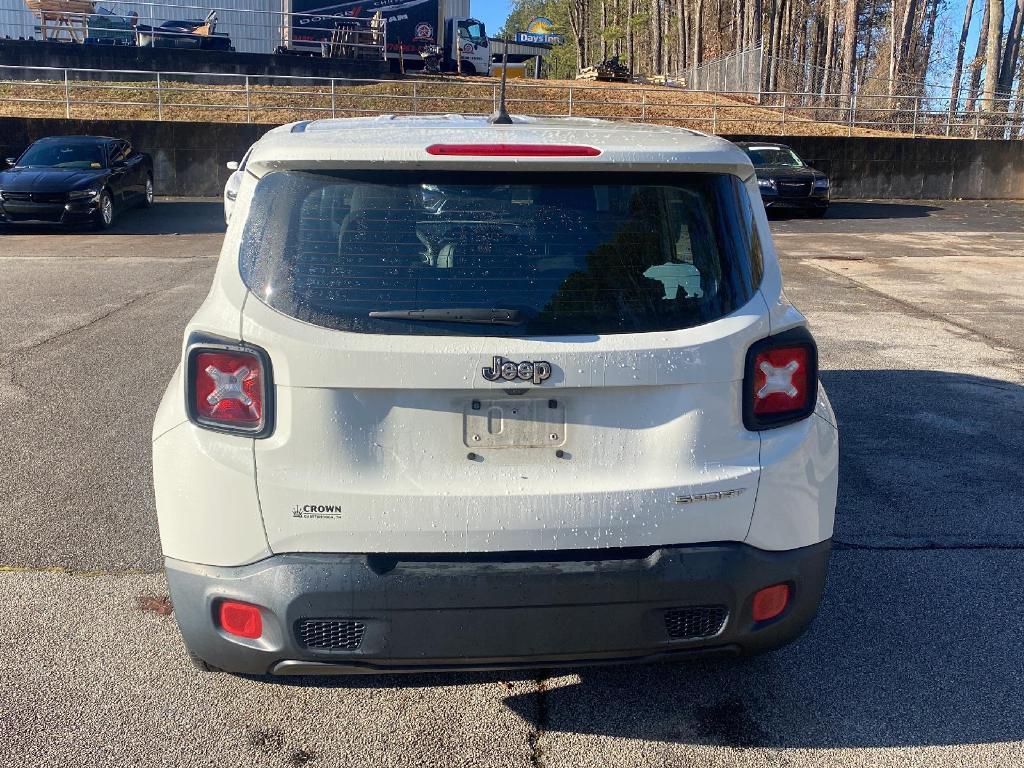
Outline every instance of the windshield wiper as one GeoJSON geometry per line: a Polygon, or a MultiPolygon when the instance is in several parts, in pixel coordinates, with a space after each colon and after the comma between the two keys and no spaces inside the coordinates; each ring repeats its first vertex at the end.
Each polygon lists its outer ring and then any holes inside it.
{"type": "Polygon", "coordinates": [[[414,320],[419,321],[433,321],[501,325],[519,325],[525,321],[523,313],[516,309],[494,308],[425,308],[423,309],[376,311],[369,312],[369,318],[414,320]]]}

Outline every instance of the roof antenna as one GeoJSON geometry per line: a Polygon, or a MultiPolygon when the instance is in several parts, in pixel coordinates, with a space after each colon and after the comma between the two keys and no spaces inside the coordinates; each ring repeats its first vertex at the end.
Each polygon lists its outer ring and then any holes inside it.
{"type": "Polygon", "coordinates": [[[499,102],[497,110],[492,114],[488,121],[490,124],[511,125],[513,121],[506,108],[506,84],[507,74],[508,46],[509,42],[507,32],[503,40],[502,73],[499,94],[499,102]]]}

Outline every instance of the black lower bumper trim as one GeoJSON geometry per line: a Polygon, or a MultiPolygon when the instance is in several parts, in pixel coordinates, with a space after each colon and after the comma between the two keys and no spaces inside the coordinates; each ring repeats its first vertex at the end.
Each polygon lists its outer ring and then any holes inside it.
{"type": "Polygon", "coordinates": [[[24,204],[16,205],[8,203],[0,207],[0,222],[11,224],[79,224],[91,222],[99,215],[99,210],[96,204],[86,202],[84,203],[71,203],[69,208],[64,204],[24,204]]]}
{"type": "Polygon", "coordinates": [[[810,198],[798,198],[794,199],[776,198],[771,199],[764,199],[765,208],[788,209],[826,209],[829,205],[828,199],[810,198]]]}
{"type": "Polygon", "coordinates": [[[440,672],[480,672],[526,670],[547,667],[569,668],[614,665],[640,664],[673,661],[692,660],[699,658],[742,655],[741,646],[731,644],[716,646],[673,650],[637,656],[591,656],[587,657],[559,656],[543,658],[531,658],[527,661],[515,659],[475,660],[464,663],[458,663],[451,660],[415,661],[402,660],[383,663],[355,662],[319,662],[288,660],[279,662],[270,669],[270,674],[288,676],[313,676],[435,673],[440,672]]]}
{"type": "Polygon", "coordinates": [[[287,554],[240,567],[209,567],[167,559],[167,576],[177,622],[191,652],[214,667],[245,674],[345,674],[455,670],[484,670],[627,663],[712,653],[757,653],[778,647],[798,637],[814,618],[824,585],[831,542],[772,553],[735,542],[628,550],[536,553],[449,555],[390,555],[385,569],[378,554],[287,554]],[[691,606],[720,606],[728,613],[721,631],[701,637],[673,638],[666,624],[666,613],[691,606]],[[310,619],[358,622],[363,628],[357,645],[344,648],[306,647],[297,635],[299,623],[310,619]],[[264,634],[256,641],[232,637],[215,625],[218,603],[227,598],[260,606],[264,634]],[[792,599],[778,618],[757,624],[752,618],[752,599],[758,589],[780,583],[790,584],[792,599]]]}

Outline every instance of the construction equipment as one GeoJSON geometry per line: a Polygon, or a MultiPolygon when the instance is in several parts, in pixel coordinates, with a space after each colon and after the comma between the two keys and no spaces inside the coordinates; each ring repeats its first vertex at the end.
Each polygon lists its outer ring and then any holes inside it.
{"type": "Polygon", "coordinates": [[[628,69],[624,66],[620,64],[618,56],[614,56],[601,62],[595,66],[585,67],[578,74],[576,79],[583,80],[592,80],[610,82],[629,82],[631,78],[628,69]]]}

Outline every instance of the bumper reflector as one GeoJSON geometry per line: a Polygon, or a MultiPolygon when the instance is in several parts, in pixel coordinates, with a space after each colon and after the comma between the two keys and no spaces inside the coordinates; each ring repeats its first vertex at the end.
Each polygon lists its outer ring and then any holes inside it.
{"type": "Polygon", "coordinates": [[[760,590],[753,596],[752,617],[755,622],[767,621],[780,615],[787,607],[790,595],[790,588],[788,584],[777,584],[760,590]]]}
{"type": "Polygon", "coordinates": [[[260,638],[262,634],[262,617],[258,608],[249,604],[233,601],[224,601],[220,603],[218,614],[220,627],[227,633],[241,638],[256,639],[260,638]]]}

